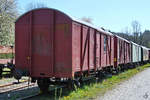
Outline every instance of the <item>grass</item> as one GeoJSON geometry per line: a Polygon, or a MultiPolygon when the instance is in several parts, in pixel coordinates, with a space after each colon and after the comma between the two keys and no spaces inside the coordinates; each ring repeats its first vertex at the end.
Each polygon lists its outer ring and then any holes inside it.
{"type": "Polygon", "coordinates": [[[14,53],[12,56],[12,53],[1,53],[0,55],[0,59],[7,59],[14,58],[14,53]]]}
{"type": "Polygon", "coordinates": [[[130,69],[127,71],[121,73],[117,75],[115,75],[109,78],[105,79],[100,83],[100,82],[91,83],[90,85],[86,85],[82,87],[84,88],[79,88],[74,91],[73,91],[67,96],[62,97],[61,100],[87,100],[96,98],[98,96],[103,95],[106,91],[110,90],[116,86],[118,84],[130,78],[139,72],[143,71],[146,68],[150,67],[150,64],[147,64],[143,66],[140,66],[134,69],[130,69]]]}
{"type": "Polygon", "coordinates": [[[67,89],[59,90],[55,90],[55,93],[51,92],[51,97],[50,94],[45,95],[35,98],[37,99],[32,99],[34,100],[38,99],[39,100],[51,100],[49,99],[54,100],[92,100],[98,97],[99,96],[100,96],[104,95],[105,91],[106,93],[107,91],[112,89],[122,82],[129,79],[130,78],[135,75],[139,72],[140,72],[149,67],[150,67],[150,64],[145,64],[147,65],[140,66],[133,69],[130,69],[117,75],[114,75],[110,77],[110,76],[106,78],[103,80],[100,81],[102,82],[97,82],[97,81],[93,79],[94,80],[90,80],[90,82],[85,82],[85,83],[82,88],[77,88],[76,90],[72,91],[67,89]]]}

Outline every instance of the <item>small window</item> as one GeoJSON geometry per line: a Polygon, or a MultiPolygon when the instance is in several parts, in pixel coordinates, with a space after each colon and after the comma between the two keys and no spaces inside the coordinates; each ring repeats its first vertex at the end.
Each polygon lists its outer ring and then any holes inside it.
{"type": "Polygon", "coordinates": [[[108,37],[104,36],[104,52],[106,52],[107,48],[107,38],[108,37]]]}

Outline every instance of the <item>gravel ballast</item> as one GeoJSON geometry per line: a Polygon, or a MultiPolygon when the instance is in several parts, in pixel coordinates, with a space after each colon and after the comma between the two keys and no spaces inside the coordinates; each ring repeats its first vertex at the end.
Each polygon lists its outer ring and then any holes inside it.
{"type": "Polygon", "coordinates": [[[101,96],[96,99],[97,100],[150,100],[150,68],[148,68],[143,71],[137,74],[130,79],[121,83],[122,84],[115,86],[117,87],[105,93],[104,96],[101,96]]]}

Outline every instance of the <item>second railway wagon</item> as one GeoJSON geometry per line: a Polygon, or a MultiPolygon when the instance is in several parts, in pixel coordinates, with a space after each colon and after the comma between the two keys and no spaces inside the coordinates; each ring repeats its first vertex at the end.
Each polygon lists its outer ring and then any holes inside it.
{"type": "Polygon", "coordinates": [[[117,67],[119,66],[123,68],[124,67],[128,67],[130,65],[131,61],[131,45],[129,41],[116,35],[114,35],[114,47],[115,45],[114,50],[115,54],[114,52],[115,56],[114,54],[114,66],[117,67]]]}

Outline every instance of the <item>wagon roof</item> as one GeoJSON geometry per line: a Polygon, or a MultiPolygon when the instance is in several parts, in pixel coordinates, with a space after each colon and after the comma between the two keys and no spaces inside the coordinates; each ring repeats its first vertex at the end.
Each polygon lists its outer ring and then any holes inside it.
{"type": "Polygon", "coordinates": [[[128,40],[121,37],[117,35],[115,35],[116,37],[125,41],[129,43],[131,42],[129,41],[128,40]]]}
{"type": "Polygon", "coordinates": [[[44,7],[45,8],[38,8],[32,9],[22,14],[22,15],[17,18],[15,22],[16,22],[23,16],[32,11],[40,10],[43,9],[43,10],[46,9],[53,10],[59,12],[60,12],[65,15],[69,17],[70,18],[68,15],[56,9],[44,7]]]}
{"type": "Polygon", "coordinates": [[[83,21],[72,16],[68,14],[66,14],[56,9],[50,8],[38,8],[28,11],[20,16],[19,16],[15,22],[16,22],[23,16],[32,11],[43,9],[47,9],[52,10],[59,12],[60,12],[65,15],[73,21],[77,22],[84,25],[95,29],[100,32],[105,33],[103,34],[113,35],[113,34],[107,31],[97,27],[97,26],[94,25],[83,21]]]}
{"type": "Polygon", "coordinates": [[[146,46],[140,46],[144,49],[150,50],[150,48],[144,47],[146,46]]]}
{"type": "Polygon", "coordinates": [[[87,26],[95,29],[100,32],[110,35],[115,35],[113,33],[106,31],[100,28],[98,28],[98,26],[91,24],[76,18],[72,16],[69,17],[74,21],[87,26]]]}
{"type": "Polygon", "coordinates": [[[130,43],[135,44],[133,45],[142,46],[138,44],[133,42],[134,41],[130,41],[130,43]]]}

